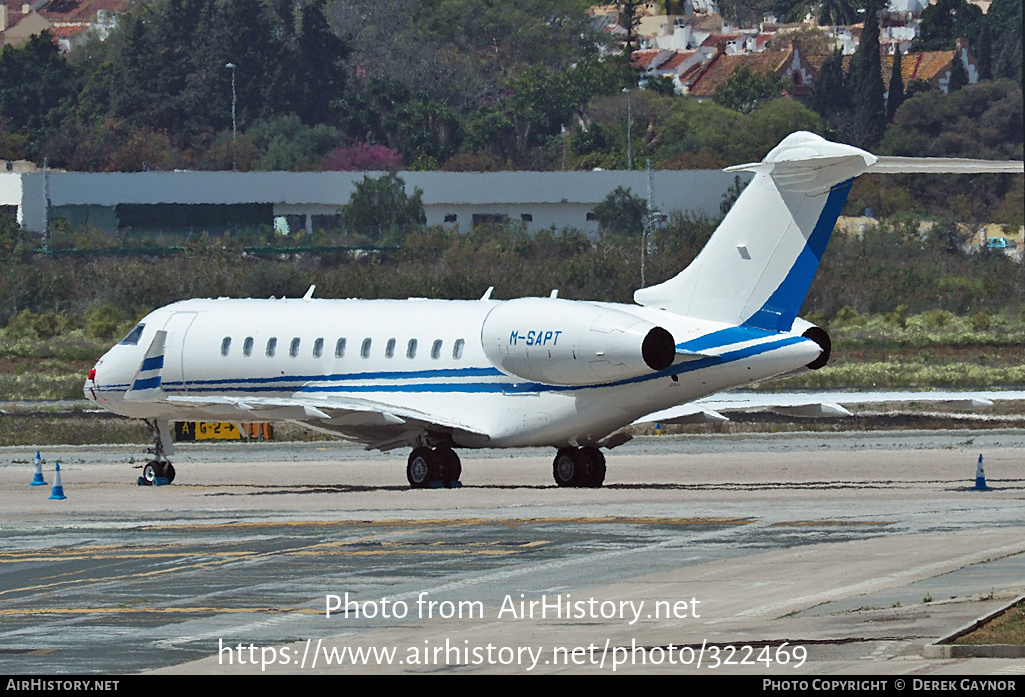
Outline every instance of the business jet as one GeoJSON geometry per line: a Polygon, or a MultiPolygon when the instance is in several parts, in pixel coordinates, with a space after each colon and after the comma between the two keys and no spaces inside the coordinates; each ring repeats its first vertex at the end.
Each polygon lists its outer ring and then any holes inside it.
{"type": "Polygon", "coordinates": [[[1021,163],[879,157],[802,131],[789,135],[760,162],[727,168],[755,175],[696,259],[675,278],[635,291],[634,304],[576,301],[551,296],[493,300],[490,289],[478,300],[346,300],[313,298],[313,287],[300,299],[195,299],[171,304],[149,314],[91,368],[83,389],[87,398],[114,413],[146,420],[154,437],[153,460],[144,467],[145,477],[174,479],[172,421],[298,422],[311,429],[364,443],[367,449],[411,448],[405,473],[412,488],[459,480],[462,469],[456,448],[554,447],[553,477],[560,487],[600,487],[607,473],[604,452],[631,439],[623,429],[656,413],[662,418],[694,412],[691,402],[736,387],[826,365],[831,352],[827,332],[797,316],[855,177],[865,172],[941,172],[1022,171],[1021,163]]]}

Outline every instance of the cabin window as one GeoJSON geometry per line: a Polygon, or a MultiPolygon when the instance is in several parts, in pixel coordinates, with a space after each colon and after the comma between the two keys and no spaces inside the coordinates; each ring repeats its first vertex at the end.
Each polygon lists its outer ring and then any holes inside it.
{"type": "Polygon", "coordinates": [[[431,354],[431,358],[436,360],[440,358],[442,347],[443,342],[439,339],[434,341],[432,347],[431,354]]]}
{"type": "Polygon", "coordinates": [[[319,358],[323,355],[324,340],[323,338],[317,338],[314,344],[313,351],[313,355],[315,358],[319,358]]]}
{"type": "Polygon", "coordinates": [[[393,358],[395,350],[396,342],[396,338],[392,338],[387,341],[385,354],[387,358],[393,358]]]}
{"type": "Polygon", "coordinates": [[[344,357],[346,345],[346,338],[339,338],[336,343],[335,352],[335,357],[340,358],[344,357]]]}
{"type": "Polygon", "coordinates": [[[254,341],[253,337],[247,337],[244,342],[243,347],[243,353],[245,357],[250,357],[254,346],[254,341]]]}
{"type": "Polygon", "coordinates": [[[361,348],[361,357],[365,359],[369,358],[370,354],[372,341],[370,338],[366,338],[363,342],[361,348]]]}
{"type": "Polygon", "coordinates": [[[453,359],[459,360],[462,356],[463,350],[465,343],[464,339],[458,339],[455,343],[453,349],[453,359]]]}
{"type": "Polygon", "coordinates": [[[277,338],[273,337],[268,340],[266,347],[266,357],[274,357],[276,352],[277,338]]]}
{"type": "Polygon", "coordinates": [[[415,358],[417,349],[417,339],[410,339],[407,345],[406,357],[409,359],[415,358]]]}
{"type": "Polygon", "coordinates": [[[294,358],[298,356],[299,352],[300,344],[300,338],[296,337],[291,342],[289,352],[290,356],[294,358]]]}
{"type": "Polygon", "coordinates": [[[145,324],[139,324],[133,328],[119,343],[123,345],[137,345],[143,332],[145,324]]]}
{"type": "Polygon", "coordinates": [[[222,341],[220,351],[222,356],[228,356],[230,348],[231,342],[232,341],[230,337],[224,337],[222,341]]]}

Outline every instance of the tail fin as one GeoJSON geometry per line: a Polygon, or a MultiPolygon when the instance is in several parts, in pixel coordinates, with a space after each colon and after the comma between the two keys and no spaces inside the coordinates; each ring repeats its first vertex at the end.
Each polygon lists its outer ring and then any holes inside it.
{"type": "Polygon", "coordinates": [[[684,315],[777,331],[791,330],[855,177],[876,163],[877,157],[856,147],[833,143],[811,133],[799,132],[789,135],[759,163],[731,167],[727,171],[755,171],[755,176],[698,256],[681,274],[659,285],[637,290],[633,297],[638,304],[661,308],[684,315]]]}

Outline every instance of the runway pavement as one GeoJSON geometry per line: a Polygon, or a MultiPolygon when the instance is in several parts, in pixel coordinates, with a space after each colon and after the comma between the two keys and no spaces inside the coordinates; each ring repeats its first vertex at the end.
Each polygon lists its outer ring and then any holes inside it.
{"type": "Polygon", "coordinates": [[[463,452],[463,489],[409,491],[404,476],[405,453],[375,454],[344,443],[181,446],[173,486],[136,487],[142,457],[134,447],[65,447],[45,450],[47,482],[59,458],[67,501],[49,501],[50,487],[31,487],[33,448],[0,448],[0,673],[222,673],[651,673],[807,675],[989,674],[1025,678],[1025,661],[1009,659],[925,659],[921,647],[1025,591],[1025,430],[640,438],[611,452],[605,488],[570,490],[554,487],[549,450],[463,452]],[[991,492],[971,491],[980,453],[991,492]]]}

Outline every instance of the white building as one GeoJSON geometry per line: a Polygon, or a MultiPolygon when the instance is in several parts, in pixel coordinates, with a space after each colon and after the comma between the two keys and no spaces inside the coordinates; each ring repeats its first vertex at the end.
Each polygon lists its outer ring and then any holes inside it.
{"type": "MultiPolygon", "coordinates": [[[[42,233],[54,219],[63,218],[73,226],[142,231],[217,231],[229,228],[275,224],[280,229],[285,216],[302,216],[306,229],[312,230],[314,216],[335,216],[340,207],[348,203],[356,185],[365,175],[374,178],[383,173],[343,172],[276,172],[0,173],[0,209],[8,208],[27,229],[42,233]]],[[[498,172],[493,173],[399,172],[409,194],[420,187],[428,225],[449,224],[468,231],[474,223],[502,218],[522,221],[531,229],[572,227],[595,235],[599,229],[592,208],[619,186],[630,189],[635,196],[647,197],[649,179],[646,171],[498,172]]],[[[677,210],[718,217],[721,200],[735,176],[716,170],[684,171],[661,170],[650,173],[654,206],[665,213],[677,210]]]]}

